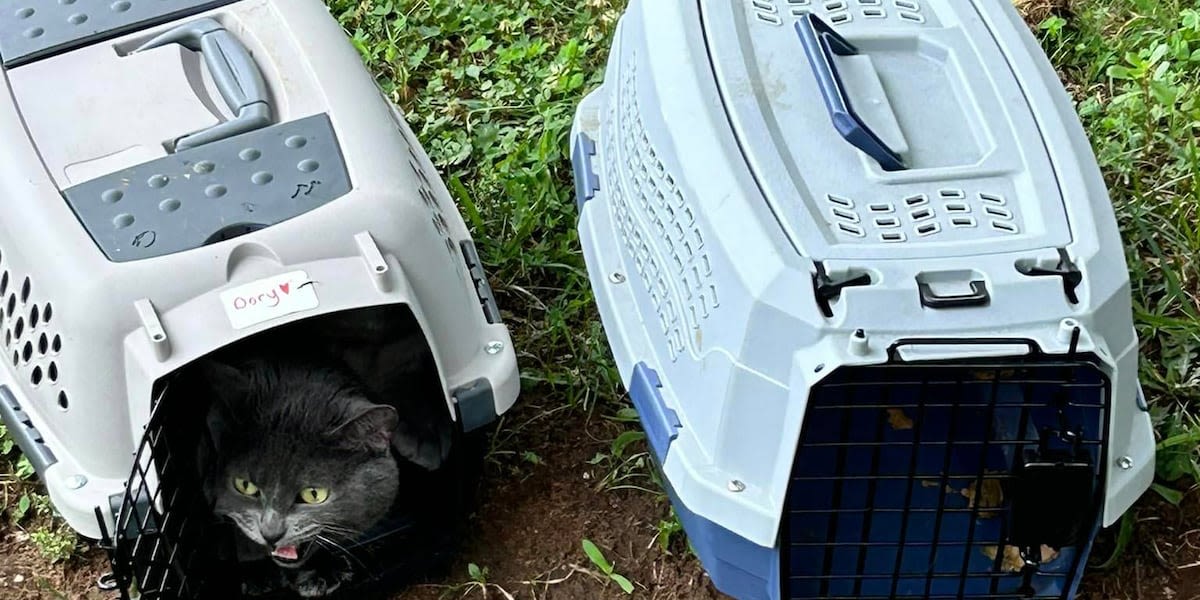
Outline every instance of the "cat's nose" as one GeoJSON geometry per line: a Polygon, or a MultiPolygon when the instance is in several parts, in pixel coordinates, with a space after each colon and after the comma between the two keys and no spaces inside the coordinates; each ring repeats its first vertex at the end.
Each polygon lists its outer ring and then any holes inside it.
{"type": "Polygon", "coordinates": [[[260,531],[264,540],[269,546],[274,547],[283,537],[285,533],[282,529],[275,531],[269,531],[265,529],[260,531]]]}
{"type": "Polygon", "coordinates": [[[260,533],[267,545],[274,547],[284,536],[287,529],[285,524],[282,519],[267,518],[260,521],[260,533]]]}

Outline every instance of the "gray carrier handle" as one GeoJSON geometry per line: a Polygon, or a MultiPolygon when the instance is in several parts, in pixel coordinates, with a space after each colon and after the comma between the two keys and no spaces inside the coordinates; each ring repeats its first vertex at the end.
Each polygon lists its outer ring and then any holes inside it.
{"type": "Polygon", "coordinates": [[[816,15],[809,13],[804,15],[796,22],[795,27],[812,69],[834,126],[843,138],[851,144],[877,161],[884,171],[898,171],[908,169],[901,156],[880,139],[858,115],[852,107],[844,84],[834,61],[833,55],[848,56],[859,54],[857,49],[816,15]]]}
{"type": "Polygon", "coordinates": [[[184,150],[264,127],[270,124],[272,112],[262,74],[246,47],[217,21],[211,18],[204,18],[182,25],[159,35],[137,48],[135,53],[175,43],[202,54],[208,69],[225,102],[236,116],[231,120],[223,122],[207,129],[183,136],[175,142],[175,151],[184,150]]]}

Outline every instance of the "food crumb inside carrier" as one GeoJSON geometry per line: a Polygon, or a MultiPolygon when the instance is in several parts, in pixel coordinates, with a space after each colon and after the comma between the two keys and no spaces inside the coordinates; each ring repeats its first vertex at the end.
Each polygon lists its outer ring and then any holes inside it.
{"type": "MultiPolygon", "coordinates": [[[[438,518],[455,520],[476,475],[479,435],[515,402],[519,389],[515,353],[473,243],[444,185],[398,109],[382,94],[328,9],[317,0],[11,2],[0,22],[0,51],[8,100],[0,103],[1,191],[8,200],[0,228],[0,324],[5,362],[0,371],[0,416],[47,486],[52,502],[75,530],[110,544],[119,588],[138,588],[143,597],[211,597],[229,559],[222,532],[197,496],[197,465],[182,457],[203,443],[203,398],[189,398],[183,382],[195,361],[257,344],[333,344],[355,339],[364,349],[406,338],[424,366],[428,421],[451,432],[455,451],[424,483],[446,491],[438,518]]],[[[360,542],[373,561],[360,572],[366,580],[408,567],[380,546],[414,524],[386,522],[360,542]]]]}
{"type": "Polygon", "coordinates": [[[1008,0],[739,0],[633,0],[620,20],[602,86],[585,98],[576,115],[572,151],[583,253],[609,342],[689,539],[718,589],[740,599],[1072,598],[1098,527],[1114,523],[1151,484],[1155,448],[1149,416],[1137,379],[1137,349],[1123,248],[1104,182],[1069,99],[1040,48],[1008,0]]]}

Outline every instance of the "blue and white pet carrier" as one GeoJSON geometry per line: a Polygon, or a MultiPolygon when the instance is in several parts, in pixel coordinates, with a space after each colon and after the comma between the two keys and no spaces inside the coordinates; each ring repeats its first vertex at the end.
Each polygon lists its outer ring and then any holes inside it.
{"type": "Polygon", "coordinates": [[[1149,486],[1155,451],[1150,420],[1137,379],[1137,347],[1123,247],[1100,172],[1068,97],[1035,40],[1007,0],[633,0],[618,27],[604,84],[583,101],[572,139],[582,246],[609,341],[685,529],[718,588],[741,599],[1072,598],[1098,527],[1114,523],[1149,486]]]}

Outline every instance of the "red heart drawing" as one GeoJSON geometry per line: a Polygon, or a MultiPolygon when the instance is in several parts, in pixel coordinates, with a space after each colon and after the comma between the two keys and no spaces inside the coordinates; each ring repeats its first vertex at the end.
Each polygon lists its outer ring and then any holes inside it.
{"type": "Polygon", "coordinates": [[[290,293],[290,283],[283,283],[278,285],[281,290],[285,295],[290,293]]]}

